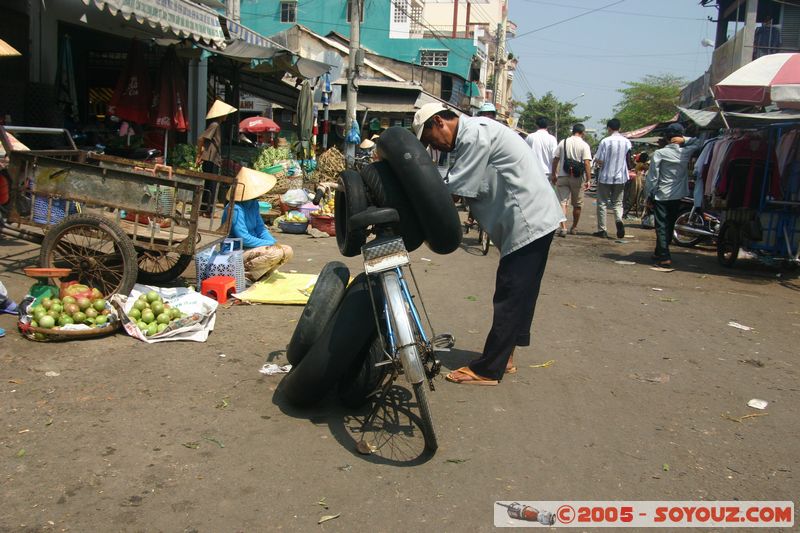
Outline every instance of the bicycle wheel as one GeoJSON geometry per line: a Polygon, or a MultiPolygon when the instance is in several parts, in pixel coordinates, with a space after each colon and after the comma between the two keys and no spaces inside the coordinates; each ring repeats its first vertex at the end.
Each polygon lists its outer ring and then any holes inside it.
{"type": "Polygon", "coordinates": [[[693,212],[689,210],[683,212],[677,217],[673,234],[673,242],[677,245],[683,247],[693,247],[700,243],[705,238],[678,229],[678,226],[685,226],[694,228],[703,229],[704,223],[702,215],[698,211],[693,212]]]}
{"type": "Polygon", "coordinates": [[[427,392],[426,388],[428,385],[427,380],[413,385],[413,391],[417,401],[422,424],[422,430],[425,442],[425,447],[431,452],[435,452],[438,447],[438,443],[427,398],[427,392]]]}
{"type": "Polygon", "coordinates": [[[481,251],[484,256],[488,254],[490,247],[490,239],[487,232],[486,232],[481,228],[479,231],[478,240],[479,238],[480,247],[481,251]]]}
{"type": "Polygon", "coordinates": [[[732,268],[738,257],[739,250],[741,246],[740,226],[726,222],[724,222],[720,230],[717,246],[717,255],[719,263],[723,266],[732,268]]]}

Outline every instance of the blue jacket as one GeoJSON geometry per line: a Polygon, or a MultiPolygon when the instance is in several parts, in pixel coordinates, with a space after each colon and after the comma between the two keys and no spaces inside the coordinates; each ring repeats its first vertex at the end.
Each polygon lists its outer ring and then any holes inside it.
{"type": "MultiPolygon", "coordinates": [[[[276,244],[276,240],[267,229],[260,215],[258,199],[244,201],[235,203],[233,210],[233,217],[229,237],[242,239],[243,248],[248,249],[263,246],[270,246],[276,244]]],[[[226,223],[227,213],[227,209],[223,212],[222,223],[226,223]]]]}

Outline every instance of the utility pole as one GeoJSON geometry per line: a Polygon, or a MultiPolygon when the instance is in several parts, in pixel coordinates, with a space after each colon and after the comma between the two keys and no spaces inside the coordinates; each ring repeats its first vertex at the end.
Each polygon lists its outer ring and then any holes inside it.
{"type": "Polygon", "coordinates": [[[500,33],[502,28],[502,24],[498,24],[496,31],[495,42],[495,57],[493,73],[494,78],[493,85],[492,103],[496,108],[498,101],[499,75],[500,47],[500,33]]]}
{"type": "MultiPolygon", "coordinates": [[[[361,0],[348,0],[350,8],[351,19],[350,24],[349,59],[347,75],[348,85],[346,100],[346,130],[345,135],[347,135],[356,121],[356,111],[358,84],[357,85],[358,71],[360,60],[360,34],[361,0]]],[[[353,167],[355,156],[355,144],[347,142],[345,144],[345,158],[348,167],[353,167]]]]}
{"type": "Polygon", "coordinates": [[[495,98],[500,105],[499,113],[508,114],[506,107],[507,99],[505,96],[506,88],[506,66],[507,62],[506,45],[506,37],[508,16],[507,1],[502,4],[502,18],[499,27],[498,43],[497,48],[496,59],[499,60],[500,70],[499,76],[496,70],[495,83],[497,96],[495,98]]]}

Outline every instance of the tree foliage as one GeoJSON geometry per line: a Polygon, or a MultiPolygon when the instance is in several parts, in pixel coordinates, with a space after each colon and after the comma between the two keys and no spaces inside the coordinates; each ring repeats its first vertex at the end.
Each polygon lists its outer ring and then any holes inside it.
{"type": "Polygon", "coordinates": [[[623,97],[614,108],[615,117],[621,121],[623,131],[628,131],[658,122],[667,121],[675,115],[681,88],[685,83],[682,78],[669,74],[662,75],[648,75],[637,82],[624,82],[627,87],[617,90],[623,97]]]}
{"type": "Polygon", "coordinates": [[[549,90],[540,99],[528,92],[526,102],[517,102],[516,104],[520,111],[518,127],[526,131],[533,131],[537,130],[536,119],[543,116],[548,119],[550,132],[555,134],[556,112],[557,108],[558,130],[557,138],[562,139],[571,134],[572,125],[579,122],[585,122],[589,117],[578,117],[572,114],[577,103],[573,102],[563,102],[557,99],[549,90]]]}

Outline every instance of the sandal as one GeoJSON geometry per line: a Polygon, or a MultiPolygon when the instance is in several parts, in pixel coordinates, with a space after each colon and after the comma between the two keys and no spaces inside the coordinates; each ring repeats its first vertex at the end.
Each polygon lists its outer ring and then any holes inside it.
{"type": "Polygon", "coordinates": [[[516,374],[517,372],[517,367],[515,366],[509,366],[511,367],[507,367],[505,371],[505,374],[516,374]]]}
{"type": "Polygon", "coordinates": [[[446,380],[458,384],[489,386],[494,386],[498,385],[499,381],[480,376],[474,373],[469,367],[465,366],[451,372],[446,376],[446,380]],[[459,378],[458,373],[463,376],[459,378]]]}

